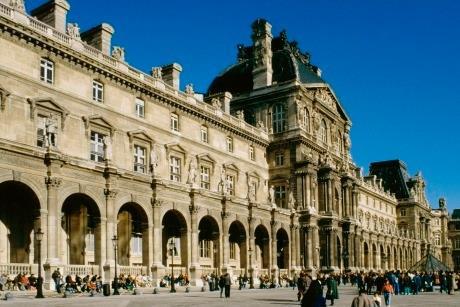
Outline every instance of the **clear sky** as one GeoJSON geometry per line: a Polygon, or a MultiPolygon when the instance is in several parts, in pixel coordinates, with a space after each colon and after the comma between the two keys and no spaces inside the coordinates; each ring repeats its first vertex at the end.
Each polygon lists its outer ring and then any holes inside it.
{"type": "MultiPolygon", "coordinates": [[[[290,40],[298,40],[301,50],[310,52],[313,64],[322,68],[324,78],[333,88],[352,120],[352,155],[357,164],[364,167],[367,174],[369,162],[391,159],[400,159],[406,162],[411,176],[421,169],[427,184],[427,194],[432,206],[437,207],[437,198],[445,195],[449,209],[460,208],[460,163],[457,159],[460,151],[459,123],[460,115],[460,99],[458,83],[460,79],[460,1],[454,0],[321,0],[292,0],[276,1],[272,0],[190,1],[169,0],[165,1],[108,1],[70,0],[71,10],[68,20],[79,24],[83,31],[101,22],[109,22],[115,29],[113,44],[125,47],[129,64],[147,72],[153,67],[175,62],[184,66],[180,86],[193,82],[196,91],[205,92],[215,75],[236,61],[236,47],[238,43],[250,44],[251,24],[256,18],[266,18],[273,26],[274,35],[286,28],[290,40]]],[[[26,7],[29,11],[45,0],[26,0],[26,7]]]]}

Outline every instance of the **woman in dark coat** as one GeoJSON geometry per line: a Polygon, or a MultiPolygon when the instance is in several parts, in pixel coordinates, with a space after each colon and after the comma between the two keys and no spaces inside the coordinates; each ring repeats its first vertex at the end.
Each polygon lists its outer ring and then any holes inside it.
{"type": "Polygon", "coordinates": [[[326,305],[326,301],[324,297],[323,296],[323,292],[322,287],[319,281],[317,280],[313,280],[310,285],[308,289],[305,293],[301,301],[301,306],[304,307],[325,307],[326,305]]]}
{"type": "Polygon", "coordinates": [[[327,288],[326,297],[327,300],[331,300],[331,306],[334,305],[334,300],[339,298],[338,292],[337,283],[332,273],[326,280],[326,284],[327,288]]]}

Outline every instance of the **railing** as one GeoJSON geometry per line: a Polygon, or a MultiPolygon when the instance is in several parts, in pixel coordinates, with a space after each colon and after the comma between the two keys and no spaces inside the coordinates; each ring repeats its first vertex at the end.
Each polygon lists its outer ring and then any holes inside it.
{"type": "Polygon", "coordinates": [[[65,276],[66,275],[77,275],[81,276],[92,275],[99,275],[99,267],[95,265],[65,265],[63,271],[65,276]]]}
{"type": "MultiPolygon", "coordinates": [[[[57,30],[47,24],[40,21],[33,17],[17,12],[28,20],[28,25],[32,28],[60,42],[70,46],[73,38],[68,35],[57,30]]],[[[129,73],[147,84],[159,87],[158,82],[162,83],[161,89],[173,95],[179,96],[180,99],[187,100],[188,96],[162,81],[158,80],[154,80],[151,76],[133,67],[126,65],[129,73]]],[[[103,61],[116,68],[121,69],[117,60],[109,55],[103,54],[100,50],[89,45],[85,42],[82,42],[83,48],[83,52],[98,59],[103,61]]],[[[264,138],[268,138],[267,133],[225,113],[222,113],[226,121],[251,133],[264,138]]],[[[16,20],[14,10],[8,6],[0,3],[0,14],[16,20]]],[[[202,103],[200,107],[212,114],[216,114],[216,109],[208,104],[202,103]]]]}
{"type": "Polygon", "coordinates": [[[0,13],[3,15],[7,15],[8,17],[12,17],[12,9],[9,7],[5,5],[0,3],[0,13]]]}
{"type": "Polygon", "coordinates": [[[148,274],[148,271],[147,266],[118,266],[119,270],[119,274],[130,275],[135,277],[135,276],[139,275],[148,274]]]}
{"type": "Polygon", "coordinates": [[[0,264],[0,274],[15,275],[22,273],[20,274],[30,274],[32,270],[32,265],[30,264],[16,264],[12,263],[10,264],[0,264]]]}

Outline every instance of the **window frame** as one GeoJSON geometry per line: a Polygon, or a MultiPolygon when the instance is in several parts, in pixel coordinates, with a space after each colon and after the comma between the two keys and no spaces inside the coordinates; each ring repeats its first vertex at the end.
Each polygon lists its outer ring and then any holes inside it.
{"type": "Polygon", "coordinates": [[[140,118],[145,118],[145,102],[143,99],[136,97],[135,100],[135,115],[140,118]]]}
{"type": "Polygon", "coordinates": [[[230,174],[226,173],[225,175],[226,181],[226,188],[228,195],[233,196],[235,196],[235,189],[236,181],[236,177],[234,174],[230,174]]]}
{"type": "Polygon", "coordinates": [[[147,167],[148,163],[147,158],[148,153],[147,148],[138,144],[134,144],[133,149],[134,147],[134,152],[133,156],[134,160],[133,167],[134,172],[140,173],[144,174],[147,173],[148,168],[147,167]],[[139,155],[139,154],[142,150],[143,151],[143,155],[139,155]],[[143,163],[138,161],[142,159],[143,159],[143,163]]]}
{"type": "Polygon", "coordinates": [[[170,180],[176,182],[180,183],[181,181],[182,161],[181,157],[175,156],[177,155],[170,155],[169,160],[169,166],[170,180]]]}
{"type": "Polygon", "coordinates": [[[200,187],[203,189],[210,190],[211,184],[211,167],[210,167],[207,165],[200,165],[200,187]],[[207,172],[202,172],[205,170],[207,170],[207,172]],[[207,180],[205,180],[206,178],[207,176],[207,180]]]}
{"type": "Polygon", "coordinates": [[[40,80],[48,84],[54,84],[55,80],[55,66],[54,62],[46,58],[41,58],[40,63],[40,80]],[[49,79],[49,74],[51,75],[51,79],[49,79]]]}
{"type": "Polygon", "coordinates": [[[276,152],[278,153],[275,153],[275,166],[284,166],[284,153],[280,152],[276,152]],[[280,160],[281,158],[281,163],[277,163],[279,162],[279,157],[281,157],[280,160]]]}
{"type": "Polygon", "coordinates": [[[285,131],[286,119],[286,114],[283,104],[279,103],[278,103],[273,106],[272,115],[272,121],[273,133],[281,133],[285,131]]]}
{"type": "Polygon", "coordinates": [[[104,103],[104,98],[105,94],[104,91],[104,84],[101,82],[96,80],[92,80],[92,100],[99,103],[104,103]]]}
{"type": "Polygon", "coordinates": [[[91,130],[90,133],[90,160],[94,162],[101,163],[103,163],[105,159],[104,137],[108,137],[107,135],[102,133],[99,131],[95,130],[91,130]],[[93,141],[93,134],[97,137],[97,141],[95,138],[93,141]],[[97,151],[98,148],[102,148],[101,152],[97,151]],[[93,151],[93,144],[95,147],[95,151],[93,151]],[[93,158],[94,155],[94,160],[93,158]]]}
{"type": "Polygon", "coordinates": [[[255,147],[252,145],[250,145],[249,148],[249,157],[251,161],[255,161],[255,147]]]}
{"type": "Polygon", "coordinates": [[[226,137],[227,152],[233,153],[234,151],[234,142],[233,137],[229,136],[226,137]]]}
{"type": "Polygon", "coordinates": [[[275,192],[275,202],[277,206],[278,207],[283,208],[287,208],[287,189],[286,185],[282,184],[280,185],[276,185],[274,186],[275,192]]]}
{"type": "Polygon", "coordinates": [[[200,128],[200,138],[201,142],[205,143],[209,143],[209,130],[207,126],[202,125],[200,128]]]}

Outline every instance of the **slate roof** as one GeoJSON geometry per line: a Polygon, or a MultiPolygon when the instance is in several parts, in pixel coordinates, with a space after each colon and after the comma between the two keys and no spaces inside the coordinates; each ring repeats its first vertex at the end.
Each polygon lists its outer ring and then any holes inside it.
{"type": "Polygon", "coordinates": [[[460,219],[460,209],[454,209],[451,217],[453,219],[460,219]]]}
{"type": "Polygon", "coordinates": [[[388,190],[395,194],[397,199],[409,198],[410,194],[408,185],[409,177],[406,166],[404,162],[400,160],[390,160],[386,161],[376,162],[371,163],[370,168],[370,174],[375,175],[379,178],[383,180],[383,185],[385,190],[388,190]]]}

